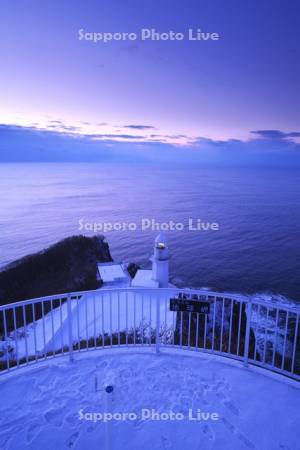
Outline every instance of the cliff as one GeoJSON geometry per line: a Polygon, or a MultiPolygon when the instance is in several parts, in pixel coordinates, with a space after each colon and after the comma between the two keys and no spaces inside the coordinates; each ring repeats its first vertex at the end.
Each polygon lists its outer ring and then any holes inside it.
{"type": "Polygon", "coordinates": [[[20,300],[68,292],[95,289],[100,287],[100,283],[97,279],[97,270],[96,263],[112,261],[109,247],[103,236],[87,237],[79,235],[67,238],[38,253],[30,255],[18,260],[7,266],[0,272],[0,304],[6,304],[20,300]]]}

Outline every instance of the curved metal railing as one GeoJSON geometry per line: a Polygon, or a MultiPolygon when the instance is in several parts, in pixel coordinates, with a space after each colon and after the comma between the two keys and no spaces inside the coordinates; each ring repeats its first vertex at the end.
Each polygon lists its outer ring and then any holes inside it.
{"type": "Polygon", "coordinates": [[[159,353],[160,347],[171,347],[212,353],[242,361],[245,365],[254,364],[290,377],[300,381],[300,344],[299,321],[300,310],[298,307],[256,300],[244,296],[199,290],[168,288],[164,289],[132,288],[112,288],[62,294],[27,300],[0,306],[0,368],[3,374],[21,366],[67,354],[73,359],[74,353],[96,349],[139,346],[153,348],[159,353]]]}

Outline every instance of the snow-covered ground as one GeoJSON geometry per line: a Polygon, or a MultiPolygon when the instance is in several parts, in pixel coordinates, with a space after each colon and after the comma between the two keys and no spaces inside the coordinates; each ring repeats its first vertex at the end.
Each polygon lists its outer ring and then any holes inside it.
{"type": "Polygon", "coordinates": [[[105,449],[107,433],[111,435],[111,450],[201,449],[234,450],[252,449],[265,450],[296,450],[300,448],[299,437],[299,413],[300,391],[296,383],[256,368],[244,368],[240,363],[209,355],[191,353],[187,354],[178,350],[165,350],[159,355],[144,350],[130,349],[109,349],[76,353],[74,363],[69,363],[68,357],[60,357],[17,370],[1,376],[0,437],[0,450],[35,450],[92,449],[105,449]],[[131,412],[137,415],[136,420],[112,421],[108,426],[100,420],[96,422],[80,419],[84,413],[86,418],[92,418],[88,413],[131,412]],[[184,420],[141,420],[141,409],[152,409],[160,413],[180,413],[184,415],[184,420]],[[218,419],[192,421],[185,418],[190,408],[195,416],[198,409],[205,413],[214,413],[218,415],[218,419]],[[113,382],[114,390],[112,394],[107,394],[104,389],[104,380],[113,382]]]}

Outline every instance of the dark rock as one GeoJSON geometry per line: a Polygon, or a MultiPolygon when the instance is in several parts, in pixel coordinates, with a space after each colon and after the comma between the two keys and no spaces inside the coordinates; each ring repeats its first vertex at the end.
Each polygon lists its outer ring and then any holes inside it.
{"type": "Polygon", "coordinates": [[[134,263],[130,263],[127,267],[128,272],[133,280],[133,278],[134,278],[137,272],[140,268],[140,266],[134,263]]]}

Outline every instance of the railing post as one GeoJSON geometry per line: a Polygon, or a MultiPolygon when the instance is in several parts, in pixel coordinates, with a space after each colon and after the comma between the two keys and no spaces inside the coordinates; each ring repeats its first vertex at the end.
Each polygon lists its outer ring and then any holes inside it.
{"type": "Polygon", "coordinates": [[[67,316],[68,334],[68,338],[69,354],[69,358],[70,362],[73,362],[73,345],[72,326],[72,320],[71,301],[71,296],[72,295],[68,294],[67,301],[67,316]]]}
{"type": "Polygon", "coordinates": [[[156,353],[158,354],[160,351],[160,296],[158,293],[156,301],[156,353]]]}
{"type": "Polygon", "coordinates": [[[244,355],[244,367],[248,367],[249,348],[250,340],[251,317],[252,315],[252,300],[248,299],[246,307],[246,331],[245,336],[244,355]]]}

